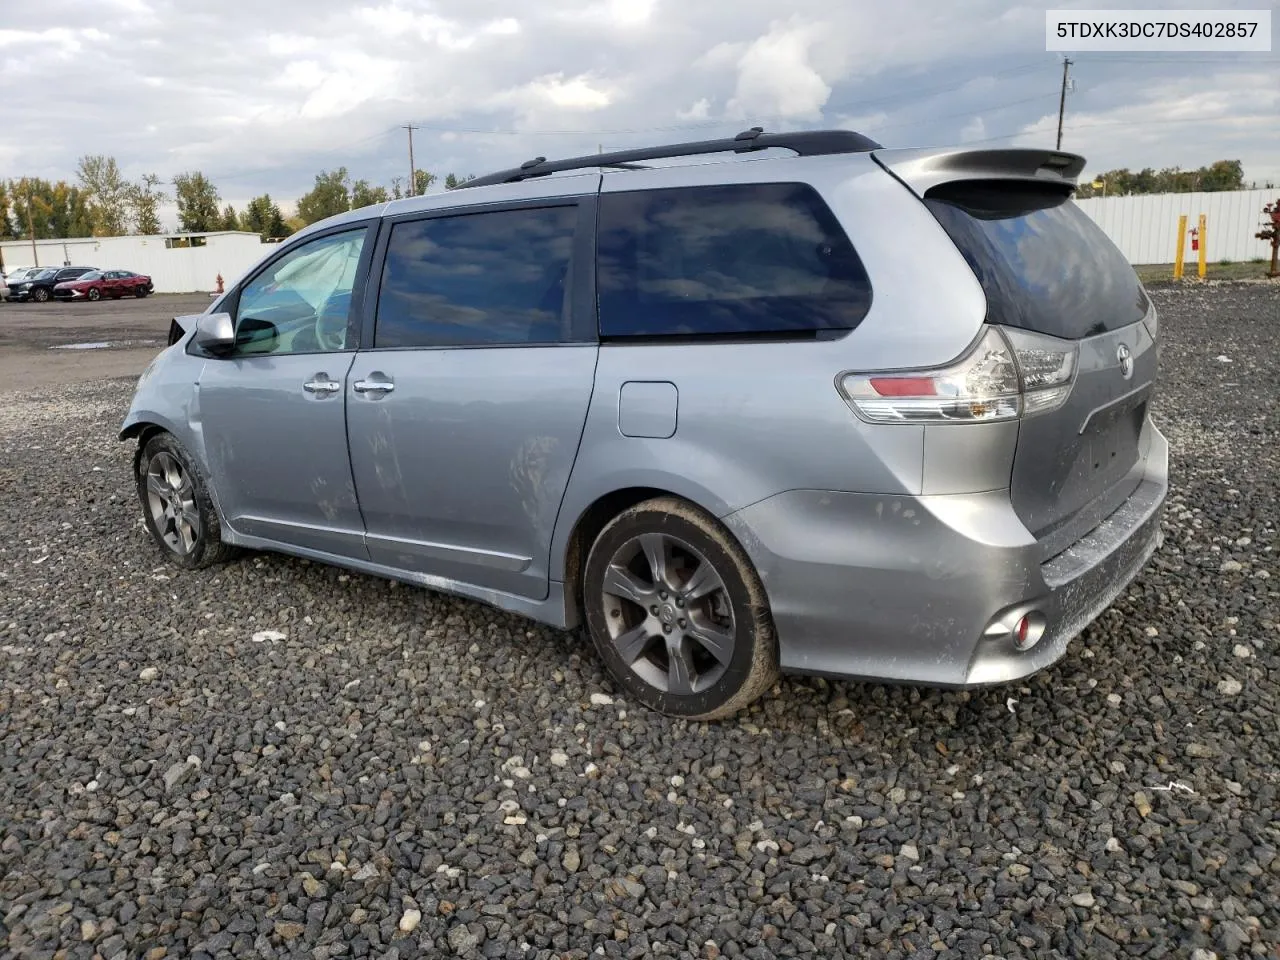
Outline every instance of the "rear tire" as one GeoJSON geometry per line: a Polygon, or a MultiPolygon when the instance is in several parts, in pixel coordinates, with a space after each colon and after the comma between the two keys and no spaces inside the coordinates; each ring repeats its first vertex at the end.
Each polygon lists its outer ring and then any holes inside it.
{"type": "Polygon", "coordinates": [[[777,643],[763,585],[742,547],[712,516],[692,504],[673,497],[659,497],[624,510],[605,526],[590,549],[583,574],[583,603],[587,630],[608,670],[625,691],[661,714],[699,720],[724,718],[746,707],[770,688],[779,675],[777,643]]]}
{"type": "Polygon", "coordinates": [[[203,479],[188,451],[173,435],[161,432],[154,435],[142,445],[137,462],[136,485],[146,527],[161,553],[171,562],[184,569],[199,569],[232,559],[236,551],[221,540],[219,519],[203,479]]]}
{"type": "Polygon", "coordinates": [[[140,299],[147,297],[147,291],[145,285],[139,285],[135,290],[135,297],[140,299]]]}

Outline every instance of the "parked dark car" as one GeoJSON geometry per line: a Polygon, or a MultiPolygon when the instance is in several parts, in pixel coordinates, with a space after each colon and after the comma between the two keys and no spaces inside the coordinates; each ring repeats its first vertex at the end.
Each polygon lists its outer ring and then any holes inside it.
{"type": "Polygon", "coordinates": [[[75,280],[90,272],[95,272],[95,267],[69,267],[48,268],[11,286],[8,300],[46,302],[52,298],[55,286],[61,282],[75,280]]]}
{"type": "Polygon", "coordinates": [[[96,301],[105,298],[118,299],[125,296],[145,297],[154,290],[151,277],[124,270],[94,271],[84,274],[78,278],[57,283],[53,289],[53,297],[62,300],[85,300],[96,301]]]}

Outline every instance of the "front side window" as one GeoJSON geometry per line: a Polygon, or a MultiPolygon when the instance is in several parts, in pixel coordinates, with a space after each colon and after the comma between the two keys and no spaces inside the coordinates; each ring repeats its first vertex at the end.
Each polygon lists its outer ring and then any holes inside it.
{"type": "Polygon", "coordinates": [[[322,352],[355,349],[359,332],[354,329],[352,303],[359,261],[368,229],[363,226],[357,229],[320,238],[296,246],[247,283],[240,294],[236,312],[236,355],[322,352]]]}
{"type": "Polygon", "coordinates": [[[803,184],[771,183],[664,189],[604,194],[601,198],[598,249],[599,324],[602,337],[809,335],[825,330],[846,331],[856,326],[870,309],[871,287],[863,265],[836,217],[812,188],[803,184]]]}
{"type": "Polygon", "coordinates": [[[555,343],[570,339],[568,299],[570,261],[577,220],[577,206],[567,205],[457,215],[396,223],[389,238],[378,303],[374,347],[381,348],[555,343]]]}

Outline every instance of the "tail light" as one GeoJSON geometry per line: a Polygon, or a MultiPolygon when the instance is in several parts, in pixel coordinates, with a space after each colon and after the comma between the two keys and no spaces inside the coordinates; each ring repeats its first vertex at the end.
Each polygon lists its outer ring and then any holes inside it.
{"type": "Polygon", "coordinates": [[[840,389],[858,416],[871,422],[985,422],[1009,420],[1058,408],[1068,397],[1076,367],[1077,347],[1073,342],[1017,330],[989,327],[965,357],[944,369],[846,374],[840,381],[840,389]]]}

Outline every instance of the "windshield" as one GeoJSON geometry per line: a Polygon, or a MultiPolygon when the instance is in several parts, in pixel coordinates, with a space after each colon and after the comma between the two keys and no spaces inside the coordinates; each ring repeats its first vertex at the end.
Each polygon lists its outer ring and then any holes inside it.
{"type": "Polygon", "coordinates": [[[104,275],[100,272],[94,271],[90,271],[77,278],[73,278],[78,281],[92,281],[102,279],[104,275]]]}
{"type": "Polygon", "coordinates": [[[57,273],[57,268],[51,269],[44,269],[33,275],[32,275],[31,279],[44,279],[54,277],[57,273]]]}

